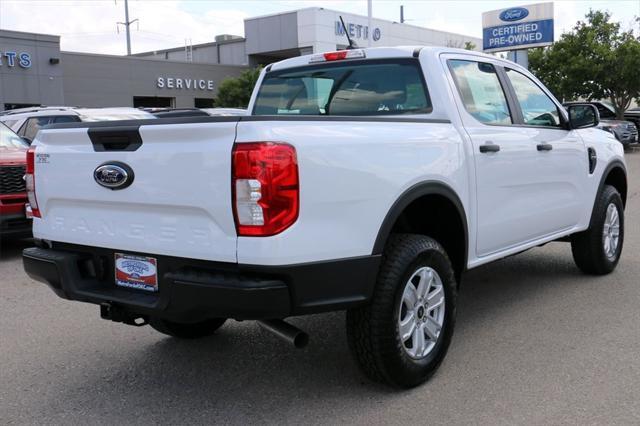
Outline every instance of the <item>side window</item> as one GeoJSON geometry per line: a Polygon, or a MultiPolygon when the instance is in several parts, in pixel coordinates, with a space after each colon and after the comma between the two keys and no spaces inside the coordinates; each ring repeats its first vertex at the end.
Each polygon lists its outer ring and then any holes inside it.
{"type": "Polygon", "coordinates": [[[28,140],[33,140],[40,128],[50,123],[51,117],[34,117],[28,119],[21,129],[22,134],[20,135],[30,139],[28,140]]]}
{"type": "Polygon", "coordinates": [[[511,82],[515,92],[517,100],[521,108],[524,120],[524,124],[542,126],[561,127],[562,125],[558,108],[548,95],[536,84],[526,76],[518,72],[511,69],[505,69],[507,75],[511,82]]]}
{"type": "Polygon", "coordinates": [[[480,122],[488,124],[505,125],[512,124],[512,119],[506,98],[494,66],[488,63],[464,60],[449,60],[448,62],[466,110],[480,122]]]}
{"type": "Polygon", "coordinates": [[[7,127],[11,128],[20,120],[6,120],[1,122],[7,126],[7,127]]]}
{"type": "Polygon", "coordinates": [[[16,133],[20,136],[23,137],[25,136],[25,132],[27,127],[28,121],[27,119],[20,127],[16,133]]]}
{"type": "Polygon", "coordinates": [[[610,118],[611,119],[615,119],[616,117],[615,113],[612,112],[607,108],[603,105],[598,103],[594,104],[597,108],[599,112],[600,117],[604,119],[610,118]]]}
{"type": "Polygon", "coordinates": [[[52,123],[66,123],[79,122],[80,120],[78,116],[54,116],[53,119],[52,123]]]}

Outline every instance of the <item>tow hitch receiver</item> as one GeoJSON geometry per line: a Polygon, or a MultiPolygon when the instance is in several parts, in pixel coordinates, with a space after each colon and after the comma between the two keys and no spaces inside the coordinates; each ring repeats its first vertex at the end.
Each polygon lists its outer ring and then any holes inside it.
{"type": "Polygon", "coordinates": [[[100,315],[102,319],[110,320],[112,321],[140,327],[148,324],[148,318],[145,316],[129,312],[117,306],[110,303],[100,303],[100,315]]]}

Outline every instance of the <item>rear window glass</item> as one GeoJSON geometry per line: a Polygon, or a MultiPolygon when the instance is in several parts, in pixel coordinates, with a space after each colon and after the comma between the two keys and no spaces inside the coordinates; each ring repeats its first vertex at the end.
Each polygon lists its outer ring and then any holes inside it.
{"type": "Polygon", "coordinates": [[[417,114],[432,112],[432,106],[418,61],[410,60],[360,61],[347,61],[272,72],[267,74],[263,81],[254,106],[253,115],[322,115],[343,116],[417,114]]]}

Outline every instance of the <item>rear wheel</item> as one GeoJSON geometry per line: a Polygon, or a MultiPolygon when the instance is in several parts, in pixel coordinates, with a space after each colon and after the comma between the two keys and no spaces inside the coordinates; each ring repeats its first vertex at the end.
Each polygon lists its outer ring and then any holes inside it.
{"type": "Polygon", "coordinates": [[[391,237],[383,255],[383,261],[370,305],[347,311],[347,329],[350,348],[364,373],[373,380],[401,387],[412,387],[423,383],[434,373],[446,354],[454,330],[456,299],[456,284],[454,271],[446,253],[440,244],[426,236],[409,234],[398,234],[391,237]]]}
{"type": "Polygon", "coordinates": [[[573,258],[577,266],[584,272],[589,274],[600,275],[609,273],[615,269],[621,255],[624,237],[624,209],[621,197],[617,190],[613,186],[605,185],[598,197],[594,206],[592,225],[586,231],[573,235],[571,242],[573,258]]]}
{"type": "Polygon", "coordinates": [[[160,318],[154,317],[149,320],[150,326],[159,332],[173,337],[187,339],[195,339],[209,336],[214,333],[225,323],[226,319],[222,318],[216,318],[194,323],[179,323],[160,318]]]}

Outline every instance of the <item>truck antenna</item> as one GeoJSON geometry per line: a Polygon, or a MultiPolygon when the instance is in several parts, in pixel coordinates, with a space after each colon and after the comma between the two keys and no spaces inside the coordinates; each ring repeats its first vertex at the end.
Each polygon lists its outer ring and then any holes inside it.
{"type": "Polygon", "coordinates": [[[343,20],[342,16],[339,16],[344,32],[348,40],[349,44],[347,48],[349,50],[354,49],[358,47],[356,43],[351,39],[347,28],[343,20]]]}

